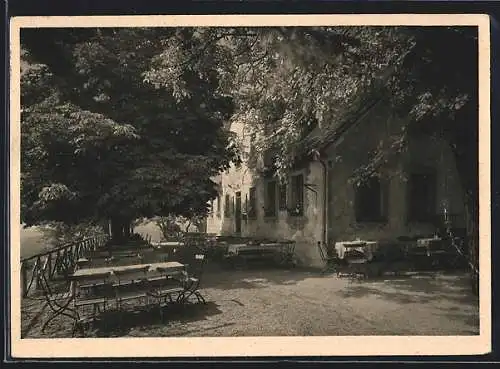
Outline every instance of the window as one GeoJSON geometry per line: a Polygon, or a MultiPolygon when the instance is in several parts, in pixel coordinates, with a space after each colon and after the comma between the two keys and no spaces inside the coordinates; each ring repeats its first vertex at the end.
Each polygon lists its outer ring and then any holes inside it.
{"type": "Polygon", "coordinates": [[[230,198],[229,194],[226,194],[225,196],[224,213],[225,217],[227,218],[231,216],[230,211],[230,198]]]}
{"type": "Polygon", "coordinates": [[[257,210],[256,192],[256,188],[252,186],[249,190],[248,200],[247,214],[248,212],[248,218],[256,218],[257,214],[256,210],[257,210]]]}
{"type": "Polygon", "coordinates": [[[287,185],[285,184],[281,184],[279,187],[279,209],[282,210],[286,210],[287,208],[287,185]]]}
{"type": "Polygon", "coordinates": [[[272,217],[276,216],[276,204],[277,206],[276,200],[277,200],[276,196],[276,192],[277,188],[276,181],[270,181],[266,183],[265,209],[265,216],[268,217],[272,217]]]}
{"type": "Polygon", "coordinates": [[[221,207],[221,198],[219,194],[216,201],[217,201],[216,217],[220,217],[221,207]]]}
{"type": "Polygon", "coordinates": [[[289,208],[290,215],[297,216],[303,216],[303,199],[304,191],[303,193],[304,181],[303,176],[301,173],[300,175],[292,176],[291,180],[290,209],[289,208]]]}
{"type": "Polygon", "coordinates": [[[380,179],[377,177],[372,177],[356,187],[355,194],[355,204],[356,222],[383,222],[387,220],[387,203],[388,197],[387,195],[388,185],[382,185],[380,179]]]}
{"type": "Polygon", "coordinates": [[[434,221],[436,205],[436,196],[437,184],[435,173],[430,171],[426,173],[413,173],[409,175],[408,190],[408,221],[426,222],[430,222],[434,221]]]}
{"type": "Polygon", "coordinates": [[[214,199],[210,200],[209,205],[209,215],[213,215],[214,211],[213,212],[214,206],[214,200],[212,200],[214,199]]]}

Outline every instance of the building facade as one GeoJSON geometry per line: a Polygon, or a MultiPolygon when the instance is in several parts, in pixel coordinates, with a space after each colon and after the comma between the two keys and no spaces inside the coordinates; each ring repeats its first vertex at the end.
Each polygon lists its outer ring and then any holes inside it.
{"type": "MultiPolygon", "coordinates": [[[[404,150],[390,149],[396,153],[389,159],[384,158],[382,163],[373,170],[375,175],[361,181],[356,181],[355,173],[376,158],[379,151],[396,142],[405,126],[404,119],[393,114],[385,101],[381,100],[353,122],[343,133],[328,141],[318,151],[319,155],[289,174],[286,184],[282,184],[274,178],[261,176],[244,164],[238,167],[232,167],[218,178],[220,189],[219,197],[212,202],[212,211],[207,220],[207,232],[225,235],[254,236],[295,240],[298,260],[304,265],[318,266],[322,263],[317,246],[318,241],[330,246],[337,241],[359,239],[387,241],[403,236],[431,235],[436,231],[436,216],[445,213],[452,216],[458,227],[464,224],[464,211],[463,193],[454,160],[454,155],[447,141],[437,136],[421,134],[409,134],[404,150]]],[[[239,136],[245,150],[249,148],[249,138],[242,123],[234,123],[230,129],[239,136]]],[[[322,135],[322,130],[318,128],[311,134],[322,135]]]]}

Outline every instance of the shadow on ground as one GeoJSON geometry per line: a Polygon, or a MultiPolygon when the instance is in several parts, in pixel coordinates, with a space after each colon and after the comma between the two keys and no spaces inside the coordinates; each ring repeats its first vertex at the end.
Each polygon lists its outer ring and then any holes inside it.
{"type": "MultiPolygon", "coordinates": [[[[209,263],[202,278],[201,290],[208,304],[173,305],[164,310],[164,321],[157,309],[140,309],[139,304],[123,314],[107,312],[85,336],[97,337],[235,336],[336,335],[428,335],[443,334],[450,335],[477,334],[479,325],[478,300],[471,295],[468,276],[464,274],[436,274],[373,278],[359,281],[328,275],[322,276],[319,270],[297,268],[288,270],[260,266],[254,266],[238,270],[228,269],[209,263]]],[[[43,319],[38,320],[27,335],[31,337],[69,337],[71,333],[71,321],[58,317],[45,333],[40,332],[39,327],[43,319]]]]}
{"type": "Polygon", "coordinates": [[[240,268],[225,267],[212,263],[207,266],[203,275],[203,288],[212,288],[220,290],[243,289],[254,289],[265,288],[271,285],[294,285],[309,278],[321,277],[321,273],[318,269],[310,268],[276,268],[276,266],[256,263],[240,268]]]}
{"type": "Polygon", "coordinates": [[[375,295],[383,299],[391,300],[403,304],[435,302],[439,300],[445,301],[450,301],[455,303],[478,304],[478,298],[471,295],[470,290],[469,278],[466,274],[458,275],[451,275],[429,274],[427,275],[418,275],[402,277],[383,277],[354,282],[344,289],[337,292],[338,296],[345,298],[357,298],[364,297],[368,295],[375,295]]]}
{"type": "Polygon", "coordinates": [[[135,330],[153,330],[167,326],[175,322],[177,324],[186,324],[200,321],[212,316],[223,313],[215,302],[208,302],[205,304],[191,304],[179,305],[173,304],[169,307],[163,308],[164,317],[162,321],[158,307],[140,310],[133,310],[120,312],[114,311],[108,312],[102,316],[100,320],[95,323],[93,329],[85,334],[88,336],[105,337],[113,337],[126,336],[135,330]]]}

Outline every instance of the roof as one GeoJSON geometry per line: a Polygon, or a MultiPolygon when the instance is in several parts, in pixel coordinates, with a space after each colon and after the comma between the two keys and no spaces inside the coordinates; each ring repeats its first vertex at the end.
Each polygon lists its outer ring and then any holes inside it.
{"type": "Polygon", "coordinates": [[[322,151],[335,142],[347,131],[358,123],[362,117],[378,104],[384,97],[384,96],[379,89],[371,89],[359,95],[361,96],[346,110],[341,119],[326,126],[314,128],[300,143],[302,155],[308,156],[312,150],[322,151]]]}

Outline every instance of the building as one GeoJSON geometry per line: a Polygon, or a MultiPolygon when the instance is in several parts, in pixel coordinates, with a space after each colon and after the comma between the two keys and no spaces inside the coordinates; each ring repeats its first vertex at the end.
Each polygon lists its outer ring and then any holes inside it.
{"type": "MultiPolygon", "coordinates": [[[[296,252],[299,259],[304,265],[318,266],[322,263],[317,246],[318,241],[330,246],[336,241],[359,239],[386,241],[403,236],[432,235],[436,230],[436,216],[445,213],[453,217],[456,227],[464,227],[464,208],[463,193],[456,168],[453,153],[448,143],[440,137],[420,132],[407,132],[407,143],[402,150],[398,150],[398,141],[405,126],[405,119],[393,112],[384,97],[364,101],[348,117],[333,128],[323,129],[317,126],[304,140],[304,145],[317,154],[306,157],[295,170],[291,171],[287,183],[282,185],[274,178],[259,174],[244,164],[239,167],[234,167],[219,176],[220,196],[212,203],[212,211],[207,220],[207,232],[225,235],[258,236],[291,239],[297,242],[296,252]],[[358,183],[354,174],[368,163],[376,162],[377,153],[391,145],[395,154],[372,169],[375,175],[358,183]]],[[[249,149],[250,141],[244,123],[234,123],[231,128],[243,142],[245,149],[249,149]]]]}

